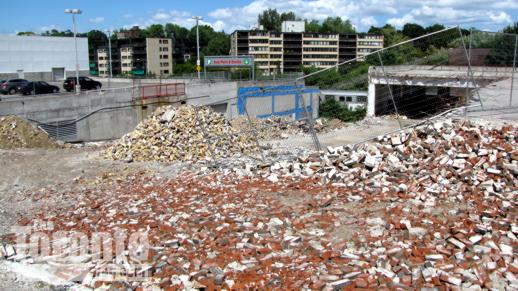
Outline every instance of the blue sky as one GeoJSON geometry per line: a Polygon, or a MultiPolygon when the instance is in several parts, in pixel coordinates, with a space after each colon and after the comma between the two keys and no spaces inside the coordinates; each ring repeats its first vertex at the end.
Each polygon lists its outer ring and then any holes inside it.
{"type": "Polygon", "coordinates": [[[103,0],[51,0],[24,0],[22,7],[18,1],[3,1],[1,10],[3,14],[0,21],[0,34],[13,34],[20,31],[33,31],[38,33],[54,28],[62,30],[71,28],[71,17],[63,12],[65,8],[80,8],[84,13],[78,17],[78,31],[84,32],[89,30],[128,27],[135,25],[145,26],[155,23],[164,23],[173,22],[190,28],[194,23],[189,19],[193,15],[202,15],[206,23],[218,30],[232,31],[236,29],[247,29],[256,23],[258,13],[267,8],[275,8],[280,11],[292,11],[304,18],[322,20],[329,16],[338,16],[351,20],[358,30],[363,31],[374,25],[380,26],[389,23],[399,27],[407,22],[414,22],[423,25],[442,23],[448,26],[460,25],[464,27],[474,27],[485,30],[495,31],[518,20],[518,0],[502,0],[498,1],[484,0],[317,0],[195,0],[188,1],[162,0],[103,0]]]}

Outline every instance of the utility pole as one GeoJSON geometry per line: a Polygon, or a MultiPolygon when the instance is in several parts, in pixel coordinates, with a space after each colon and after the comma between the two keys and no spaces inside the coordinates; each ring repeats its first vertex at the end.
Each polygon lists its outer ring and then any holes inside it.
{"type": "Polygon", "coordinates": [[[65,9],[65,13],[70,14],[72,14],[73,25],[74,35],[75,51],[76,69],[75,67],[76,73],[76,82],[75,87],[76,95],[80,93],[79,72],[78,52],[77,47],[77,39],[76,22],[75,15],[78,14],[82,14],[81,10],[77,9],[65,9]]]}
{"type": "Polygon", "coordinates": [[[196,20],[196,24],[197,40],[197,67],[196,67],[198,74],[198,79],[202,78],[201,77],[201,68],[200,55],[199,36],[199,21],[203,19],[201,16],[193,16],[192,19],[196,20]]]}

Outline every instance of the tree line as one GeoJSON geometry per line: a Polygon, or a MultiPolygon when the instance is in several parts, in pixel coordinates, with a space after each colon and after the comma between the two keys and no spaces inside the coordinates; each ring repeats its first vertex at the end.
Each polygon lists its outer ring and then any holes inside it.
{"type": "MultiPolygon", "coordinates": [[[[174,73],[180,74],[194,72],[196,49],[196,27],[189,29],[173,23],[164,24],[153,24],[140,30],[139,37],[162,38],[170,38],[174,40],[174,48],[175,60],[174,73]],[[192,58],[184,62],[183,55],[190,54],[192,58]]],[[[305,31],[309,32],[345,34],[358,32],[349,20],[338,17],[329,17],[321,21],[300,18],[293,12],[289,11],[280,13],[275,9],[267,9],[258,15],[257,21],[265,30],[276,31],[281,31],[282,21],[305,21],[305,31]]],[[[371,26],[367,32],[374,34],[380,34],[384,36],[384,43],[385,47],[424,35],[446,29],[443,24],[434,24],[425,27],[415,23],[407,23],[400,30],[389,24],[380,27],[371,26]]],[[[208,25],[199,25],[201,57],[208,55],[228,55],[230,50],[230,35],[222,31],[218,32],[208,25]]],[[[447,46],[449,39],[436,40],[432,43],[423,43],[421,48],[410,48],[405,51],[385,56],[387,63],[401,63],[406,60],[424,55],[432,49],[438,50],[447,46]]],[[[78,33],[78,37],[88,37],[90,47],[107,43],[107,36],[104,32],[97,30],[92,30],[86,33],[78,33]]],[[[41,33],[42,36],[72,37],[74,32],[68,30],[60,31],[55,28],[41,33]]],[[[502,31],[506,33],[518,33],[518,22],[504,28],[502,31]]],[[[125,30],[121,29],[112,33],[112,40],[117,40],[117,33],[125,30]]],[[[18,33],[18,35],[36,35],[35,33],[28,31],[18,33]]],[[[462,29],[463,34],[468,35],[470,30],[462,29]]],[[[306,72],[312,68],[305,68],[306,72]]],[[[505,42],[505,46],[510,45],[505,42]]]]}

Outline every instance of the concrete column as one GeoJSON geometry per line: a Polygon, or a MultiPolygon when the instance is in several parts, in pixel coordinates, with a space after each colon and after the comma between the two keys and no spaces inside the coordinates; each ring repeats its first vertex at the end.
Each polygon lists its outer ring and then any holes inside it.
{"type": "Polygon", "coordinates": [[[367,110],[367,116],[374,116],[375,114],[375,84],[373,83],[369,83],[368,90],[367,110]]]}

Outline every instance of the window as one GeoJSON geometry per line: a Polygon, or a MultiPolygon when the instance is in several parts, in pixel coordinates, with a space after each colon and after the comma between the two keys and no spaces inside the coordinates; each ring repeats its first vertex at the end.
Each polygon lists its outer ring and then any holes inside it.
{"type": "Polygon", "coordinates": [[[367,97],[365,96],[357,96],[357,102],[359,102],[366,103],[367,101],[367,97]]]}
{"type": "Polygon", "coordinates": [[[168,40],[166,39],[160,39],[159,42],[161,44],[168,44],[168,40]]]}
{"type": "Polygon", "coordinates": [[[302,43],[305,45],[320,45],[322,46],[337,45],[337,42],[335,41],[316,41],[312,40],[310,41],[306,40],[302,43]]]}
{"type": "Polygon", "coordinates": [[[310,58],[317,59],[336,59],[337,57],[337,55],[319,55],[305,54],[304,53],[303,58],[308,59],[312,59],[310,58]]]}
{"type": "Polygon", "coordinates": [[[351,96],[347,96],[346,98],[346,102],[352,102],[352,97],[351,96]]]}
{"type": "Polygon", "coordinates": [[[167,55],[160,55],[160,59],[168,59],[169,56],[167,55]]]}
{"type": "Polygon", "coordinates": [[[340,96],[339,99],[340,102],[345,102],[345,97],[344,96],[340,96]]]}
{"type": "Polygon", "coordinates": [[[305,47],[304,46],[303,51],[308,52],[336,52],[337,50],[337,48],[329,47],[305,47]]]}
{"type": "Polygon", "coordinates": [[[163,70],[163,74],[169,74],[169,70],[163,70]]]}

